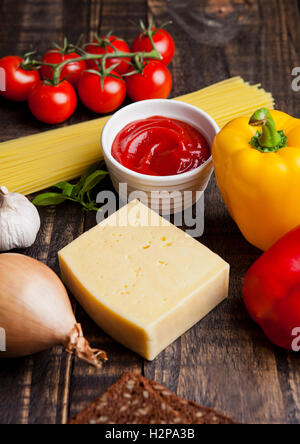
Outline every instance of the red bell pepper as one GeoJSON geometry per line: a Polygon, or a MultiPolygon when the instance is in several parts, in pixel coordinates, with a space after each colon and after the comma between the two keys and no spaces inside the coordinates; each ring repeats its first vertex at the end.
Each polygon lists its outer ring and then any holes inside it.
{"type": "Polygon", "coordinates": [[[300,351],[300,226],[286,235],[281,239],[257,260],[248,271],[246,275],[243,287],[243,295],[247,310],[255,322],[259,324],[269,339],[276,345],[283,348],[296,351],[300,351]]]}

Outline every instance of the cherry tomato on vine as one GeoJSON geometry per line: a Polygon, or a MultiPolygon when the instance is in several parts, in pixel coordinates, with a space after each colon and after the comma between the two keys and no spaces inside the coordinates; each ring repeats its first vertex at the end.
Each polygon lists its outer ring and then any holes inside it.
{"type": "Polygon", "coordinates": [[[120,107],[126,96],[126,85],[122,78],[116,72],[112,71],[103,78],[99,75],[89,72],[84,72],[80,79],[77,87],[80,98],[85,106],[94,112],[103,114],[111,112],[120,107]]]}
{"type": "Polygon", "coordinates": [[[170,94],[172,87],[172,77],[170,72],[166,66],[162,63],[157,61],[147,61],[143,70],[143,74],[139,73],[126,77],[127,92],[130,98],[134,101],[140,101],[150,99],[166,99],[170,94]]]}
{"type": "MultiPolygon", "coordinates": [[[[167,65],[171,62],[174,56],[175,50],[175,44],[173,39],[171,35],[166,31],[162,29],[153,28],[153,34],[152,38],[156,48],[162,57],[161,62],[167,65]]],[[[149,37],[146,32],[141,32],[134,41],[132,45],[132,52],[148,52],[152,51],[152,45],[149,37]]]]}
{"type": "MultiPolygon", "coordinates": [[[[100,39],[95,41],[91,44],[86,47],[86,52],[92,54],[100,54],[113,53],[114,49],[108,44],[108,40],[118,51],[129,53],[130,49],[126,42],[120,38],[113,36],[107,37],[105,36],[100,39]]],[[[127,73],[131,66],[126,62],[130,62],[130,58],[113,58],[107,60],[105,68],[107,69],[119,62],[119,65],[113,69],[114,71],[121,75],[127,73]]],[[[98,69],[97,64],[92,60],[88,60],[87,63],[88,68],[93,69],[98,69]]]]}
{"type": "Polygon", "coordinates": [[[77,103],[77,97],[74,88],[71,83],[65,80],[56,85],[48,84],[47,82],[41,81],[30,93],[28,101],[30,110],[37,119],[48,124],[56,124],[61,123],[68,119],[75,111],[77,103]]]}
{"type": "MultiPolygon", "coordinates": [[[[66,79],[74,86],[76,86],[82,72],[87,69],[86,62],[81,60],[67,64],[62,70],[60,80],[66,79]]],[[[58,49],[53,49],[45,54],[43,58],[42,57],[42,62],[46,63],[57,64],[67,60],[75,59],[80,57],[76,52],[63,53],[65,52],[58,49]]],[[[40,70],[41,75],[43,79],[53,79],[53,68],[46,66],[42,66],[40,70]]]]}
{"type": "Polygon", "coordinates": [[[5,85],[5,91],[0,91],[0,95],[4,97],[9,100],[15,101],[17,102],[26,101],[31,90],[34,87],[38,84],[40,80],[40,76],[38,70],[26,70],[22,68],[21,64],[23,60],[21,57],[13,56],[8,56],[0,59],[0,67],[5,71],[5,77],[4,81],[5,85]]]}

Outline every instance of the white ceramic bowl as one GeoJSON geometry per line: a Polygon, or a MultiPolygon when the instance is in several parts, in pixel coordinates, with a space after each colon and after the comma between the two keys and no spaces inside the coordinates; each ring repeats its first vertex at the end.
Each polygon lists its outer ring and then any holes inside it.
{"type": "Polygon", "coordinates": [[[201,198],[207,186],[213,171],[212,156],[202,165],[198,168],[182,174],[169,176],[150,176],[135,172],[121,165],[111,154],[112,145],[118,133],[128,124],[136,120],[147,118],[153,116],[164,116],[184,121],[199,129],[211,146],[213,141],[219,130],[218,124],[206,113],[197,107],[179,101],[154,99],[143,101],[128,105],[117,112],[109,119],[103,130],[101,139],[104,156],[113,184],[123,202],[138,198],[145,204],[164,215],[178,212],[193,205],[197,200],[201,198]]]}

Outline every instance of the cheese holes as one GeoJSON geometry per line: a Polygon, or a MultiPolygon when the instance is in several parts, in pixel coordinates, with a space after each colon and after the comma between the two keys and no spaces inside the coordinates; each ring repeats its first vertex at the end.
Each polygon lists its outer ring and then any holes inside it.
{"type": "Polygon", "coordinates": [[[152,243],[151,241],[147,241],[149,242],[141,248],[144,250],[145,250],[149,249],[152,243]]]}
{"type": "Polygon", "coordinates": [[[168,264],[169,263],[164,261],[160,260],[158,262],[159,265],[167,266],[168,264]]]}

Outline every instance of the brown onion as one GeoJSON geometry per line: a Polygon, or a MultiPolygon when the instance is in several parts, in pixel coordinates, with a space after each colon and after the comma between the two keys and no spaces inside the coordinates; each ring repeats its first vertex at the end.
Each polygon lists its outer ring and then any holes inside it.
{"type": "Polygon", "coordinates": [[[91,348],[88,342],[83,336],[81,326],[76,321],[66,289],[56,274],[49,267],[34,259],[20,254],[8,253],[0,255],[0,328],[5,330],[6,338],[6,352],[0,352],[0,358],[17,357],[30,355],[60,344],[64,345],[67,352],[74,353],[80,358],[99,368],[101,364],[100,360],[108,360],[105,352],[91,348]]]}

